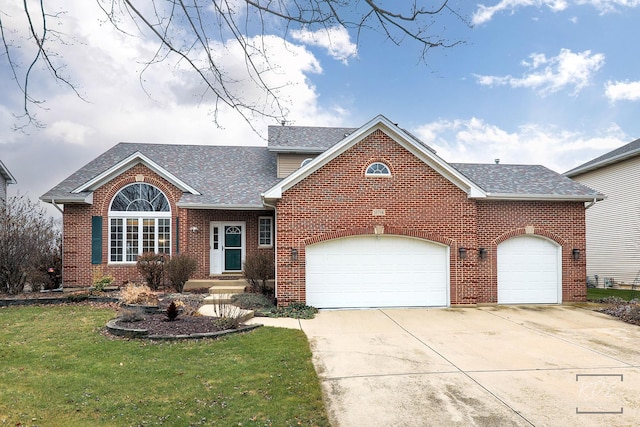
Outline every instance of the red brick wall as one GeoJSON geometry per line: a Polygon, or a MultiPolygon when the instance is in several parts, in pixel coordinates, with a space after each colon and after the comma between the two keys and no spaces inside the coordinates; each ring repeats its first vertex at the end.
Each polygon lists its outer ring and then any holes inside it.
{"type": "Polygon", "coordinates": [[[63,263],[63,278],[65,287],[86,287],[92,285],[94,273],[109,274],[115,277],[115,284],[120,285],[129,282],[142,282],[143,278],[139,274],[134,264],[109,264],[109,235],[108,210],[112,199],[118,191],[127,185],[136,182],[136,175],[142,175],[145,182],[155,186],[164,192],[170,203],[172,215],[171,233],[172,245],[172,255],[178,252],[188,253],[198,260],[198,268],[193,279],[209,278],[209,221],[246,221],[246,255],[258,250],[266,250],[273,254],[273,249],[258,249],[258,216],[273,216],[271,211],[249,211],[194,210],[179,208],[175,205],[182,195],[182,191],[143,165],[137,165],[103,185],[93,193],[93,205],[65,205],[63,219],[64,232],[63,263]],[[91,216],[103,216],[102,265],[91,265],[91,216]],[[179,217],[179,235],[176,237],[176,221],[179,217]],[[189,230],[195,225],[199,231],[195,234],[189,230]]]}
{"type": "Polygon", "coordinates": [[[294,301],[305,301],[305,245],[329,239],[361,234],[374,234],[374,226],[384,226],[384,233],[419,237],[450,245],[450,295],[452,304],[491,303],[497,301],[496,246],[505,238],[525,232],[525,226],[533,225],[536,233],[553,239],[563,246],[563,301],[583,300],[586,292],[584,262],[571,260],[571,247],[584,249],[584,203],[492,202],[470,200],[464,192],[380,131],[376,131],[284,193],[277,205],[277,295],[279,304],[284,305],[294,301]],[[391,177],[365,177],[365,170],[374,160],[383,162],[391,168],[391,177]],[[480,246],[489,248],[486,260],[478,260],[477,250],[480,246]],[[458,259],[458,247],[469,248],[466,260],[458,259]],[[298,250],[298,261],[292,261],[291,249],[298,250]],[[372,211],[384,209],[385,216],[375,216],[372,211]]]}

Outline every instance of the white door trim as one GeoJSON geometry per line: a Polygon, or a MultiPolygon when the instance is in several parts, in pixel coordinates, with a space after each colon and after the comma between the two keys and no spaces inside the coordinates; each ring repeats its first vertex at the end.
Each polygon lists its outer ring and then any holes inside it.
{"type": "MultiPolygon", "coordinates": [[[[224,226],[237,226],[241,227],[241,266],[244,263],[246,250],[246,222],[244,221],[229,222],[211,221],[209,229],[210,231],[210,274],[213,275],[222,274],[228,272],[224,270],[225,249],[224,244],[224,226]],[[217,229],[217,237],[215,232],[217,229]]],[[[229,271],[230,272],[241,272],[242,268],[238,270],[229,271]]]]}

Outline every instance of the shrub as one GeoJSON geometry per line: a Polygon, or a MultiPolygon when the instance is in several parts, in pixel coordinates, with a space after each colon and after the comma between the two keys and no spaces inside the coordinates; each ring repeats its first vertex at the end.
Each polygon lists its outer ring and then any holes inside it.
{"type": "Polygon", "coordinates": [[[114,276],[108,275],[103,275],[101,269],[94,271],[93,278],[93,286],[96,291],[102,292],[106,286],[110,286],[115,280],[114,276]]]}
{"type": "Polygon", "coordinates": [[[164,270],[164,264],[165,256],[161,254],[157,254],[150,252],[146,252],[138,257],[137,264],[137,269],[146,281],[148,286],[153,290],[157,290],[161,286],[164,270]]]}
{"type": "Polygon", "coordinates": [[[18,195],[8,199],[5,204],[0,205],[0,292],[7,292],[11,294],[17,294],[23,291],[26,283],[35,284],[34,288],[47,287],[59,287],[59,278],[47,276],[48,268],[57,266],[59,262],[61,243],[60,231],[53,220],[37,202],[32,202],[25,196],[18,195]]]}
{"type": "Polygon", "coordinates": [[[275,269],[273,255],[269,252],[258,251],[247,256],[244,265],[244,276],[251,285],[254,292],[259,292],[266,295],[269,291],[268,284],[268,280],[275,278],[275,269]]]}
{"type": "Polygon", "coordinates": [[[252,293],[245,293],[241,294],[232,295],[231,300],[233,304],[243,309],[253,310],[257,309],[268,308],[273,308],[274,306],[273,301],[269,298],[264,295],[260,294],[252,293]]]}
{"type": "Polygon", "coordinates": [[[128,304],[151,305],[158,305],[158,300],[157,296],[153,293],[149,287],[145,285],[137,285],[130,283],[123,287],[120,291],[120,298],[123,303],[128,304]]]}
{"type": "Polygon", "coordinates": [[[179,293],[183,292],[185,283],[189,280],[190,276],[197,270],[197,260],[186,254],[179,254],[172,257],[166,264],[166,271],[168,279],[172,287],[179,293]]]}
{"type": "Polygon", "coordinates": [[[168,320],[169,321],[174,321],[178,318],[179,312],[178,307],[177,307],[175,302],[172,301],[167,308],[165,313],[168,320]]]}
{"type": "Polygon", "coordinates": [[[218,318],[214,318],[213,323],[219,330],[223,330],[236,329],[239,327],[239,319],[231,317],[220,317],[218,318]]]}
{"type": "Polygon", "coordinates": [[[67,300],[70,302],[81,302],[85,301],[89,299],[89,295],[86,293],[72,293],[67,296],[67,300]]]}
{"type": "Polygon", "coordinates": [[[138,308],[122,308],[119,313],[119,319],[124,322],[134,322],[141,321],[145,319],[144,311],[138,308]]]}
{"type": "Polygon", "coordinates": [[[278,307],[271,310],[267,315],[270,317],[287,317],[301,319],[312,319],[318,311],[316,307],[308,306],[303,303],[294,302],[285,307],[278,307]]]}

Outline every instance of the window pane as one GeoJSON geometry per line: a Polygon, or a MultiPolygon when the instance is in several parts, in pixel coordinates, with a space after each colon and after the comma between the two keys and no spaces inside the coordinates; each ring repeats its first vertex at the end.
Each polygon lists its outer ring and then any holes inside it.
{"type": "Polygon", "coordinates": [[[110,210],[115,211],[122,212],[126,211],[131,212],[170,212],[170,207],[168,201],[162,192],[158,189],[148,184],[140,183],[127,186],[120,190],[113,200],[110,210]]]}
{"type": "Polygon", "coordinates": [[[268,246],[272,245],[272,218],[269,217],[259,218],[259,245],[268,246]]]}
{"type": "Polygon", "coordinates": [[[111,219],[110,224],[110,261],[114,262],[118,262],[123,261],[123,219],[111,219]]]}
{"type": "Polygon", "coordinates": [[[142,252],[155,252],[155,219],[143,219],[143,248],[142,252]]]}
{"type": "Polygon", "coordinates": [[[158,219],[158,253],[162,253],[169,254],[171,245],[170,236],[171,227],[170,224],[170,219],[158,219]]]}
{"type": "Polygon", "coordinates": [[[139,240],[138,219],[127,219],[126,222],[127,223],[126,230],[126,261],[136,261],[139,254],[139,240]]]}

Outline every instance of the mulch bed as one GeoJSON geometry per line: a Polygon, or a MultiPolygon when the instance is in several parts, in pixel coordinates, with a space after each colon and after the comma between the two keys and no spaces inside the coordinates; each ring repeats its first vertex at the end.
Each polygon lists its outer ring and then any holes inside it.
{"type": "Polygon", "coordinates": [[[123,327],[133,329],[144,329],[148,330],[150,335],[161,335],[165,336],[172,335],[187,335],[203,333],[217,332],[221,330],[215,326],[212,317],[202,316],[179,316],[175,321],[168,321],[166,315],[164,314],[146,314],[144,320],[131,322],[117,321],[116,324],[123,327]]]}

